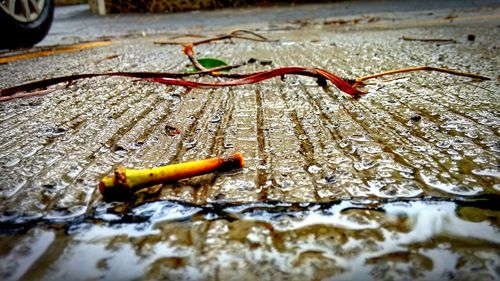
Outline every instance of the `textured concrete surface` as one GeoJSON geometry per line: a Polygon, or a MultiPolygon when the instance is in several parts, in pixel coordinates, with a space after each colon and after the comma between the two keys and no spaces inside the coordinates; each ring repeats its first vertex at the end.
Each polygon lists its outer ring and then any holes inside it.
{"type": "MultiPolygon", "coordinates": [[[[500,15],[498,6],[371,13],[274,22],[236,23],[230,26],[209,26],[157,32],[143,37],[113,37],[111,45],[77,52],[11,62],[0,66],[0,87],[73,73],[113,71],[183,71],[189,62],[177,46],[158,46],[152,42],[184,33],[216,34],[244,26],[278,42],[254,42],[237,40],[195,47],[200,56],[216,57],[234,63],[257,59],[234,72],[250,72],[279,66],[296,65],[322,67],[348,79],[405,66],[432,65],[479,73],[493,79],[481,82],[440,73],[418,73],[398,75],[370,81],[365,96],[355,100],[330,85],[320,88],[314,79],[293,76],[235,88],[185,90],[180,87],[166,86],[124,78],[93,78],[51,88],[55,91],[42,97],[0,103],[0,214],[2,230],[0,236],[0,275],[2,279],[89,280],[157,279],[214,280],[294,279],[382,280],[399,279],[436,280],[497,280],[500,263],[498,196],[500,191],[499,170],[499,104],[498,59],[500,15]],[[117,166],[145,167],[222,155],[236,150],[245,154],[246,168],[222,174],[214,174],[162,185],[161,189],[140,193],[132,203],[105,203],[96,189],[97,180],[117,166]],[[456,43],[446,44],[401,40],[402,37],[453,39],[456,43]],[[182,133],[171,137],[165,129],[176,126],[182,133]],[[272,65],[260,65],[263,60],[272,61],[272,65]]],[[[65,41],[53,34],[47,40],[59,43],[65,41]]]]}

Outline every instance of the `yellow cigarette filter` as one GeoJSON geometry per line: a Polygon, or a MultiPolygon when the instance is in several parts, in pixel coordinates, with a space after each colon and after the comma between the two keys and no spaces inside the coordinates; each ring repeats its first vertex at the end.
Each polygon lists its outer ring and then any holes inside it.
{"type": "Polygon", "coordinates": [[[138,190],[144,187],[165,182],[178,180],[191,177],[215,172],[226,171],[237,168],[242,168],[244,165],[244,160],[241,153],[236,153],[229,156],[213,158],[163,166],[147,169],[139,169],[119,168],[114,171],[113,175],[106,176],[101,179],[99,183],[99,190],[104,197],[110,199],[119,199],[128,197],[138,190]]]}

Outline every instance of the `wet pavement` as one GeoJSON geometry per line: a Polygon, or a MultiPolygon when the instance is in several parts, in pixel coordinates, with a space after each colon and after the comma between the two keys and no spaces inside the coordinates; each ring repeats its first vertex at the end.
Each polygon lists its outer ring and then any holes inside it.
{"type": "MultiPolygon", "coordinates": [[[[498,6],[498,0],[449,0],[433,1],[427,0],[411,1],[386,0],[382,1],[366,0],[358,1],[338,1],[330,3],[301,5],[274,5],[204,12],[196,11],[172,14],[149,14],[145,15],[129,14],[114,14],[104,17],[92,14],[87,5],[80,5],[61,7],[55,10],[55,20],[48,35],[40,44],[45,45],[68,43],[89,40],[94,40],[104,37],[138,37],[173,32],[183,34],[191,31],[210,30],[217,32],[217,29],[238,25],[242,25],[248,28],[255,25],[273,26],[275,24],[282,24],[300,20],[308,20],[349,17],[356,16],[369,16],[373,14],[380,16],[385,16],[389,19],[403,16],[407,13],[412,17],[425,15],[431,13],[444,13],[448,16],[452,16],[461,11],[474,11],[495,10],[498,6]]],[[[434,18],[438,18],[437,14],[434,18]]]]}
{"type": "Polygon", "coordinates": [[[71,74],[116,71],[184,71],[190,64],[178,45],[154,45],[155,41],[185,34],[213,35],[244,27],[276,41],[260,42],[238,40],[195,46],[199,56],[220,58],[232,64],[256,60],[232,71],[242,73],[292,65],[321,67],[348,79],[406,66],[430,65],[477,73],[493,79],[483,82],[431,71],[396,75],[373,80],[363,89],[369,93],[358,100],[344,94],[331,85],[321,86],[310,77],[286,76],[243,87],[187,90],[177,86],[166,86],[129,78],[94,78],[51,87],[52,93],[39,97],[0,103],[0,275],[3,280],[102,280],[163,279],[186,280],[279,279],[302,280],[498,280],[500,276],[499,194],[500,106],[498,71],[500,6],[492,2],[470,1],[466,4],[412,7],[390,3],[382,9],[373,2],[353,4],[346,2],[300,6],[296,8],[274,7],[155,16],[122,15],[104,19],[89,15],[81,6],[58,10],[53,29],[41,46],[109,38],[112,44],[73,52],[9,62],[0,66],[0,88],[34,80],[71,74]],[[243,152],[246,168],[164,184],[138,194],[131,202],[105,202],[96,188],[98,180],[117,166],[141,168],[229,154],[236,151],[243,152]],[[405,37],[455,40],[447,43],[402,40],[405,37]],[[214,19],[225,15],[240,15],[220,24],[214,19]],[[91,22],[109,22],[98,32],[91,22]],[[169,128],[177,128],[182,134],[169,134],[169,128]],[[279,15],[276,21],[265,20],[271,14],[279,15]],[[202,15],[203,21],[194,21],[192,15],[202,15]]]}

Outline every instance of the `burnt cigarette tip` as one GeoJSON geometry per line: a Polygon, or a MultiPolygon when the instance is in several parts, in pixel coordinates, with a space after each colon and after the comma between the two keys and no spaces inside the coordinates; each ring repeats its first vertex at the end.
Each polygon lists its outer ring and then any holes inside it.
{"type": "Polygon", "coordinates": [[[238,163],[238,168],[243,168],[244,166],[244,160],[243,156],[239,151],[237,154],[236,152],[233,156],[238,163]]]}
{"type": "Polygon", "coordinates": [[[224,157],[223,160],[221,167],[221,170],[229,170],[239,168],[243,168],[244,166],[244,159],[242,154],[238,152],[239,153],[237,153],[224,157]]]}
{"type": "Polygon", "coordinates": [[[119,182],[115,182],[115,176],[107,176],[99,181],[98,187],[100,192],[105,199],[105,200],[116,201],[128,201],[132,194],[132,190],[128,186],[124,185],[119,182]]]}

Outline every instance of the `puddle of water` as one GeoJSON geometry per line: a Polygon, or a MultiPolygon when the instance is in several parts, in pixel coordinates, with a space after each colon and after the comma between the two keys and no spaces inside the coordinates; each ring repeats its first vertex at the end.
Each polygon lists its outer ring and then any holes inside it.
{"type": "Polygon", "coordinates": [[[45,252],[54,241],[57,238],[53,232],[39,229],[34,229],[30,231],[14,245],[10,245],[11,248],[8,255],[2,257],[2,262],[0,262],[0,278],[5,281],[18,280],[22,277],[45,252]]]}
{"type": "MultiPolygon", "coordinates": [[[[323,204],[262,203],[242,205],[220,205],[192,206],[170,201],[150,202],[118,212],[120,205],[105,204],[98,206],[93,216],[79,221],[69,217],[67,221],[43,221],[16,242],[13,248],[2,246],[2,276],[10,280],[19,279],[30,271],[55,280],[76,278],[80,280],[136,277],[149,279],[172,278],[183,280],[199,280],[207,278],[233,278],[240,274],[248,279],[259,275],[280,278],[291,276],[303,279],[358,280],[386,280],[392,277],[422,280],[450,278],[450,273],[466,270],[472,264],[480,264],[479,273],[494,279],[499,277],[495,270],[500,261],[499,211],[490,209],[480,202],[423,201],[387,202],[365,200],[323,204]],[[49,256],[53,261],[50,268],[36,268],[45,264],[40,262],[41,255],[55,252],[59,248],[63,250],[58,256],[49,256]]],[[[11,236],[0,234],[6,239],[11,236]]]]}

